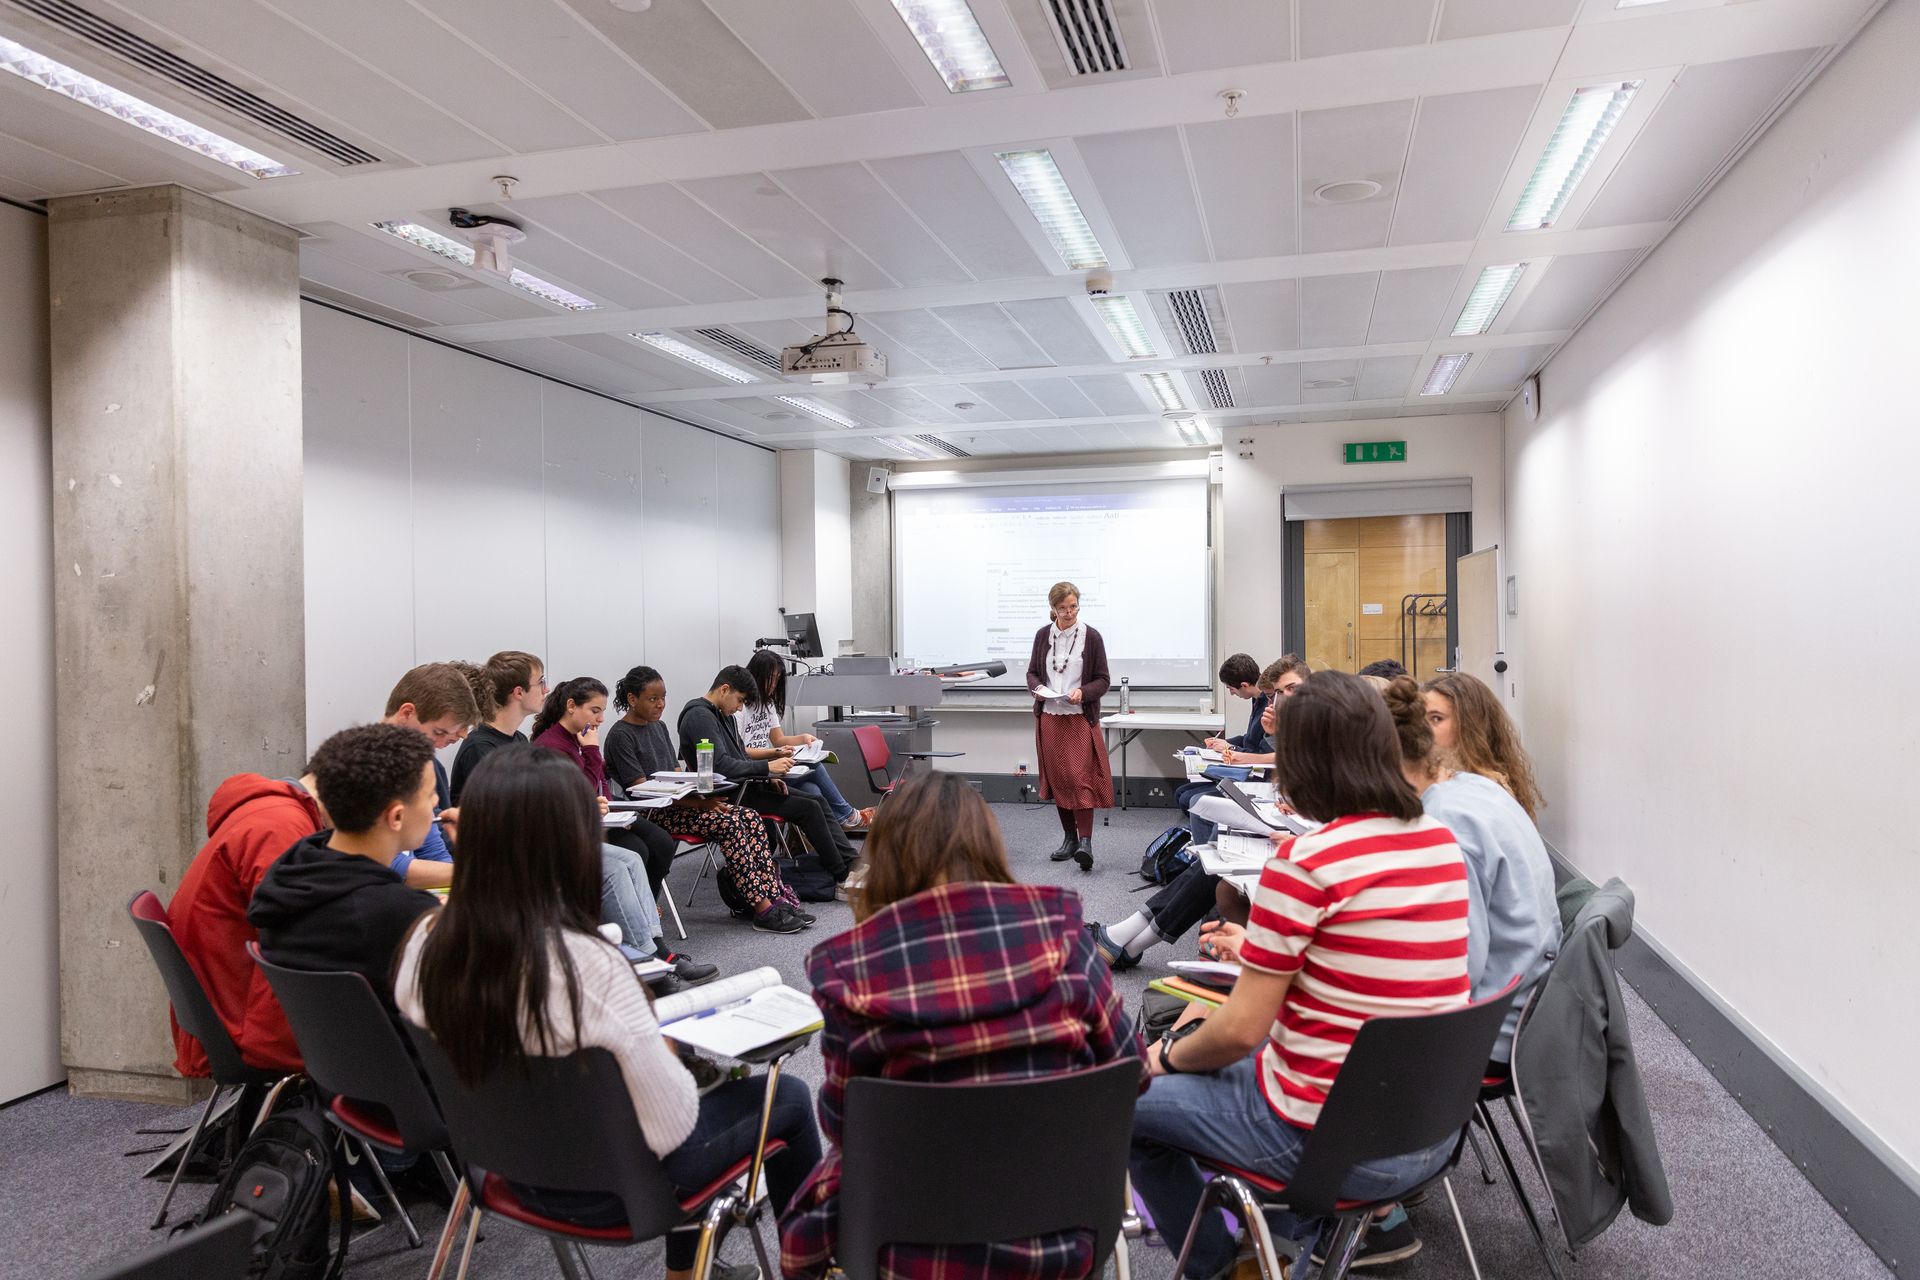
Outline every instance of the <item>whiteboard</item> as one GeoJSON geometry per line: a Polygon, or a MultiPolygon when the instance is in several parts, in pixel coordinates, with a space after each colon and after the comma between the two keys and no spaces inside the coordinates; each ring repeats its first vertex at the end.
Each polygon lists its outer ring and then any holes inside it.
{"type": "Polygon", "coordinates": [[[1057,485],[998,485],[894,491],[895,655],[925,667],[997,659],[1008,663],[1008,674],[987,686],[1023,688],[1034,633],[1049,621],[1046,592],[1057,580],[1073,581],[1081,590],[1081,619],[1102,633],[1114,682],[1126,677],[1139,687],[1199,688],[1211,685],[1208,483],[1203,477],[1057,485]]]}

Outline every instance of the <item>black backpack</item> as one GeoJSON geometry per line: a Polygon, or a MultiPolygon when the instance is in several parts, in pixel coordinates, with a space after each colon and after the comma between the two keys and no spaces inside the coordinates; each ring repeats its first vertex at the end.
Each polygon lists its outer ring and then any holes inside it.
{"type": "Polygon", "coordinates": [[[1151,884],[1165,885],[1179,875],[1185,868],[1193,863],[1195,856],[1188,847],[1191,841],[1191,832],[1185,824],[1176,824],[1151,841],[1143,856],[1139,874],[1151,884]]]}
{"type": "Polygon", "coordinates": [[[754,915],[751,903],[740,890],[729,868],[724,865],[715,870],[715,883],[720,897],[732,916],[739,919],[749,919],[754,915]]]}
{"type": "Polygon", "coordinates": [[[782,878],[802,902],[829,902],[835,900],[837,884],[832,875],[825,868],[816,854],[804,853],[792,858],[783,857],[777,860],[777,868],[782,878]]]}
{"type": "Polygon", "coordinates": [[[316,1087],[304,1080],[246,1140],[196,1222],[204,1223],[229,1212],[245,1212],[256,1221],[247,1275],[250,1280],[337,1280],[346,1260],[352,1221],[352,1210],[344,1157],[316,1087]],[[328,1189],[330,1182],[337,1188],[340,1208],[337,1245],[332,1238],[328,1189]]]}

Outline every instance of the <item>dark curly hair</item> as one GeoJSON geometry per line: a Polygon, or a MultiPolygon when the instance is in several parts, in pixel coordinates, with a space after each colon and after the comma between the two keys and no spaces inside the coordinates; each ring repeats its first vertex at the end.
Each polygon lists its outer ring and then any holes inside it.
{"type": "Polygon", "coordinates": [[[387,724],[371,724],[343,730],[324,740],[305,769],[314,777],[317,796],[335,829],[354,835],[372,828],[390,804],[413,796],[421,786],[422,774],[433,754],[429,740],[415,729],[387,724]]]}

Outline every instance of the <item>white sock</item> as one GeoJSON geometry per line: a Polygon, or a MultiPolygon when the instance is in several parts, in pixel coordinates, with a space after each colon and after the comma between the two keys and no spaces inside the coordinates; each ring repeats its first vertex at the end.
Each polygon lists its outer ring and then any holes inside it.
{"type": "Polygon", "coordinates": [[[1147,912],[1140,911],[1107,928],[1108,936],[1118,945],[1126,947],[1143,932],[1151,932],[1152,922],[1147,912]]]}
{"type": "Polygon", "coordinates": [[[1153,946],[1170,940],[1161,935],[1158,930],[1150,926],[1124,945],[1127,954],[1136,959],[1140,958],[1145,952],[1153,946]]]}

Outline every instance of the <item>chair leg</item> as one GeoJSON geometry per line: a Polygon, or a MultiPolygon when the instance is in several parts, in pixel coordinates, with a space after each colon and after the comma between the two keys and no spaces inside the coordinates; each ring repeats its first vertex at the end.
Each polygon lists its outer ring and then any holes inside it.
{"type": "Polygon", "coordinates": [[[556,1236],[549,1236],[549,1242],[563,1276],[567,1280],[582,1280],[574,1263],[571,1243],[556,1236]]]}
{"type": "MultiPolygon", "coordinates": [[[[1567,1236],[1548,1182],[1547,1175],[1530,1123],[1519,1104],[1517,1095],[1509,1095],[1506,1100],[1507,1108],[1531,1160],[1533,1170],[1547,1190],[1544,1207],[1547,1220],[1551,1223],[1556,1234],[1556,1245],[1566,1244],[1567,1236]]],[[[1571,1246],[1567,1245],[1568,1257],[1575,1256],[1571,1246]]]]}
{"type": "Polygon", "coordinates": [[[386,1172],[379,1163],[375,1149],[368,1141],[361,1139],[360,1146],[381,1190],[399,1217],[411,1249],[421,1247],[422,1240],[408,1213],[399,1200],[386,1172]]]}
{"type": "Polygon", "coordinates": [[[1139,1214],[1135,1211],[1130,1176],[1124,1180],[1123,1211],[1120,1230],[1114,1243],[1113,1258],[1115,1280],[1130,1280],[1130,1263],[1129,1240],[1143,1235],[1143,1225],[1139,1214]]]}
{"type": "Polygon", "coordinates": [[[763,1277],[774,1277],[781,1273],[767,1252],[760,1228],[764,1219],[771,1215],[767,1212],[771,1201],[763,1199],[754,1204],[748,1211],[747,1227],[763,1277]]]}
{"type": "Polygon", "coordinates": [[[456,1280],[468,1280],[468,1273],[477,1241],[482,1219],[482,1211],[476,1206],[471,1210],[461,1263],[456,1280]]]}
{"type": "Polygon", "coordinates": [[[1506,1143],[1496,1127],[1489,1124],[1488,1133],[1514,1196],[1554,1280],[1564,1280],[1563,1273],[1554,1250],[1545,1235],[1537,1212],[1526,1189],[1519,1178],[1517,1169],[1506,1143]]]}
{"type": "Polygon", "coordinates": [[[707,875],[712,865],[712,845],[705,845],[701,864],[696,874],[696,879],[693,885],[688,890],[687,899],[690,906],[701,884],[707,875]]]}
{"type": "Polygon", "coordinates": [[[1467,1128],[1468,1141],[1476,1160],[1484,1183],[1491,1185],[1495,1182],[1479,1137],[1475,1129],[1476,1123],[1486,1123],[1490,1126],[1490,1120],[1486,1115],[1485,1103],[1476,1104],[1474,1120],[1467,1128]]]}
{"type": "Polygon", "coordinates": [[[300,1077],[296,1073],[283,1077],[273,1085],[266,1095],[249,1130],[249,1134],[256,1130],[272,1112],[282,1093],[300,1077]]]}
{"type": "Polygon", "coordinates": [[[1443,1178],[1442,1182],[1452,1214],[1469,1266],[1473,1280],[1482,1280],[1481,1274],[1469,1235],[1449,1176],[1443,1178]]]}
{"type": "Polygon", "coordinates": [[[595,1278],[587,1251],[583,1243],[575,1242],[572,1247],[585,1280],[595,1280],[595,1278]]]}
{"type": "Polygon", "coordinates": [[[1363,1213],[1341,1217],[1332,1238],[1327,1245],[1326,1262],[1319,1275],[1319,1280],[1345,1280],[1365,1233],[1370,1215],[1363,1213]]]}
{"type": "Polygon", "coordinates": [[[685,940],[688,936],[669,887],[663,882],[660,899],[665,902],[679,936],[680,940],[685,940]]]}
{"type": "Polygon", "coordinates": [[[714,1198],[703,1217],[691,1280],[710,1280],[711,1269],[724,1235],[730,1225],[738,1197],[730,1193],[714,1198]]]}
{"type": "Polygon", "coordinates": [[[1280,1255],[1273,1243],[1262,1206],[1249,1187],[1238,1179],[1229,1177],[1226,1182],[1225,1194],[1231,1194],[1237,1202],[1237,1213],[1250,1238],[1264,1280],[1282,1280],[1282,1263],[1280,1255]]]}
{"type": "Polygon", "coordinates": [[[224,1089],[216,1087],[210,1095],[198,1118],[186,1145],[181,1150],[158,1213],[150,1228],[157,1229],[165,1225],[170,1204],[184,1169],[198,1144],[206,1124],[224,1089]]]}
{"type": "MultiPolygon", "coordinates": [[[[462,1179],[452,1187],[452,1200],[430,1264],[427,1280],[440,1280],[451,1257],[453,1246],[461,1223],[466,1216],[470,1198],[466,1182],[462,1179]]],[[[445,1156],[441,1153],[435,1153],[444,1164],[445,1156]]]]}
{"type": "Polygon", "coordinates": [[[457,1195],[460,1182],[452,1167],[447,1153],[441,1149],[431,1153],[439,1174],[450,1195],[457,1195]]]}
{"type": "MultiPolygon", "coordinates": [[[[1208,1181],[1204,1188],[1172,1271],[1175,1280],[1183,1280],[1186,1274],[1186,1264],[1205,1214],[1210,1212],[1223,1189],[1220,1184],[1226,1179],[1217,1177],[1208,1181]]],[[[1166,1224],[1161,1223],[1161,1230],[1165,1237],[1166,1224]]],[[[697,1275],[694,1280],[705,1280],[697,1275]]]]}

